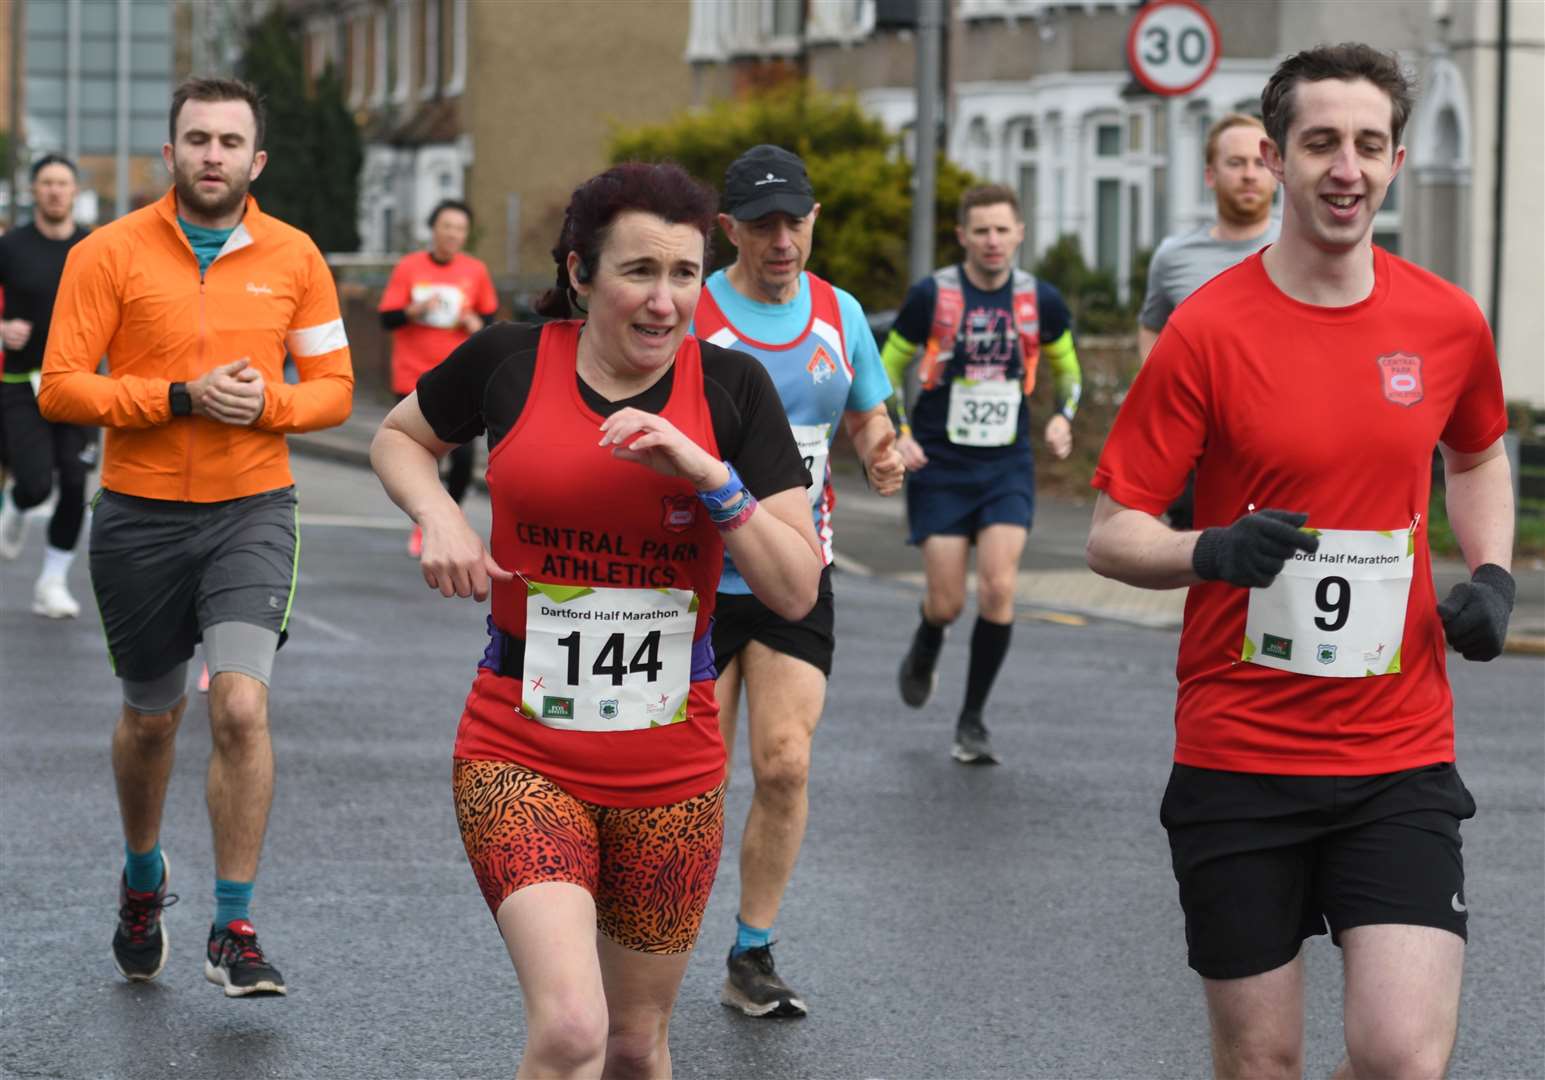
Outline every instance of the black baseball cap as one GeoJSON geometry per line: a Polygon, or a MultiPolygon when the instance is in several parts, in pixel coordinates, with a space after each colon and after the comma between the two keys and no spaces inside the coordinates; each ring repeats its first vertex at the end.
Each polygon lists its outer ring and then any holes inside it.
{"type": "Polygon", "coordinates": [[[749,221],[780,211],[802,219],[815,205],[813,190],[803,162],[797,155],[774,145],[762,144],[748,150],[730,165],[725,174],[723,202],[724,211],[739,220],[749,221]]]}

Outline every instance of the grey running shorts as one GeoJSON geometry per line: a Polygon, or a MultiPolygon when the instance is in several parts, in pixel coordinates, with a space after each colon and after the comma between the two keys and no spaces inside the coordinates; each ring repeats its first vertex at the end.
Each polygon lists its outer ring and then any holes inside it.
{"type": "MultiPolygon", "coordinates": [[[[283,643],[294,593],[299,551],[298,515],[293,487],[207,505],[155,500],[102,491],[94,502],[90,538],[91,578],[115,674],[128,683],[150,683],[189,660],[206,631],[217,624],[240,623],[272,632],[275,649],[283,643]]],[[[262,668],[262,658],[251,658],[249,665],[262,668]]]]}

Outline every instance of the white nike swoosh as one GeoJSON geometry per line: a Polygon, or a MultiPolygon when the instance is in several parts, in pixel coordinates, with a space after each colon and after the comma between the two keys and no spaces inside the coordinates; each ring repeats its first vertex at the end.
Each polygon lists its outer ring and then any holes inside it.
{"type": "Polygon", "coordinates": [[[1467,905],[1461,901],[1457,892],[1451,898],[1451,905],[1454,911],[1459,913],[1463,913],[1467,912],[1467,905]]]}

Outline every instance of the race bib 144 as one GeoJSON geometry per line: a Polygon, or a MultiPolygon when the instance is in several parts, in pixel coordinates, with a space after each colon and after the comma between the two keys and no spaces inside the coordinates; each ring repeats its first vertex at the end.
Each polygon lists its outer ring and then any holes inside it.
{"type": "Polygon", "coordinates": [[[545,725],[566,730],[596,732],[648,729],[684,721],[691,678],[691,652],[699,604],[692,591],[671,589],[622,589],[548,584],[528,581],[521,712],[545,725]]]}

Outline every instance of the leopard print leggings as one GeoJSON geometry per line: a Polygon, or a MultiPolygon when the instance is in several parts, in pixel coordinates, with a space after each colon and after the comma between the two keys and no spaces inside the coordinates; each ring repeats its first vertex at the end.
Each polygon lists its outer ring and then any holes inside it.
{"type": "Polygon", "coordinates": [[[662,807],[634,808],[604,807],[575,798],[543,776],[515,763],[485,760],[455,760],[452,788],[458,821],[469,861],[492,913],[516,890],[542,882],[567,882],[584,887],[595,899],[599,931],[624,948],[647,953],[680,954],[693,949],[713,884],[722,846],[724,822],[724,784],[686,801],[662,807]]]}

